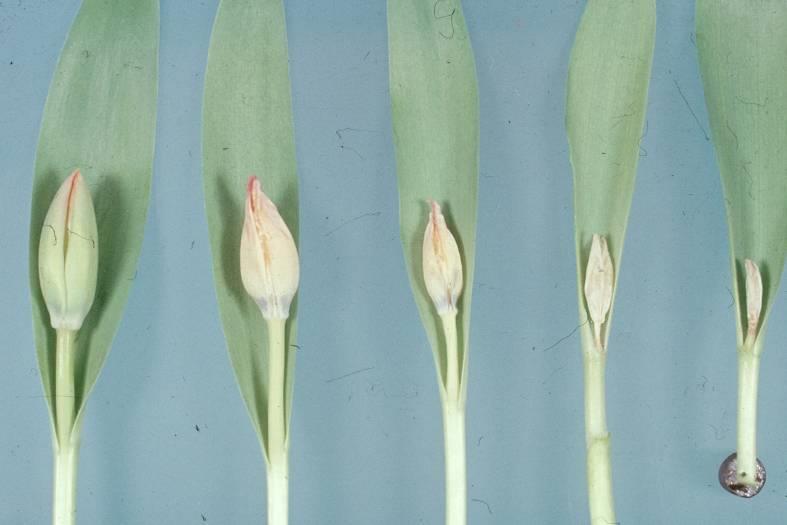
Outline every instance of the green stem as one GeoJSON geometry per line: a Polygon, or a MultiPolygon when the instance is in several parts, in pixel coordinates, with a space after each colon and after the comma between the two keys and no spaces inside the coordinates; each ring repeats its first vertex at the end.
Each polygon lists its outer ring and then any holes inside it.
{"type": "Polygon", "coordinates": [[[584,349],[585,410],[588,492],[591,522],[592,525],[616,523],[612,486],[612,480],[610,456],[610,436],[607,429],[605,399],[605,373],[606,351],[593,347],[584,349]]]}
{"type": "Polygon", "coordinates": [[[462,398],[460,370],[461,366],[457,340],[456,313],[441,316],[446,346],[446,371],[442,399],[445,459],[446,525],[466,525],[467,493],[465,414],[465,403],[462,398]]]}
{"type": "Polygon", "coordinates": [[[74,343],[76,332],[67,330],[57,330],[55,380],[55,407],[54,472],[53,525],[71,525],[75,524],[76,510],[77,470],[79,448],[79,426],[75,424],[75,410],[74,343]]]}
{"type": "Polygon", "coordinates": [[[446,367],[445,388],[446,396],[450,399],[458,400],[460,392],[459,387],[459,371],[460,367],[457,337],[456,320],[456,313],[451,314],[445,314],[440,316],[444,334],[446,347],[446,367]]]}
{"type": "Polygon", "coordinates": [[[757,460],[756,445],[757,395],[760,358],[757,352],[749,346],[743,346],[738,353],[738,380],[737,455],[736,460],[737,482],[751,486],[756,485],[756,464],[757,460]]]}
{"type": "Polygon", "coordinates": [[[285,319],[272,319],[267,321],[269,364],[268,368],[269,378],[268,406],[267,415],[268,419],[267,452],[268,466],[267,470],[268,510],[268,525],[286,525],[288,521],[288,458],[286,432],[285,393],[286,360],[285,347],[286,343],[285,334],[285,319]]]}

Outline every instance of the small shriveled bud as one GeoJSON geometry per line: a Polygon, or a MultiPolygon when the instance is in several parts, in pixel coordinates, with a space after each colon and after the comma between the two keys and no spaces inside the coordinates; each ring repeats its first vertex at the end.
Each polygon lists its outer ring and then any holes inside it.
{"type": "Polygon", "coordinates": [[[747,330],[747,338],[755,338],[759,322],[762,305],[762,297],[763,291],[761,275],[757,264],[749,259],[745,259],[745,271],[746,275],[745,284],[747,316],[748,325],[747,330]]]}
{"type": "Polygon", "coordinates": [[[612,260],[608,248],[606,238],[597,234],[593,234],[591,248],[587,263],[584,287],[584,292],[588,310],[593,326],[596,346],[599,350],[603,349],[601,334],[601,328],[605,321],[611,306],[614,281],[614,270],[612,260]]]}
{"type": "Polygon", "coordinates": [[[240,254],[241,278],[246,291],[257,303],[265,319],[288,319],[290,306],[299,284],[299,259],[296,246],[290,231],[278,211],[274,203],[262,192],[258,178],[251,176],[248,183],[245,218],[241,239],[240,254]]]}
{"type": "Polygon", "coordinates": [[[39,280],[43,297],[49,312],[51,325],[55,330],[79,330],[94,301],[97,278],[98,256],[98,239],[96,219],[90,193],[79,171],[75,170],[62,184],[55,195],[43,223],[38,252],[39,280]]]}
{"type": "Polygon", "coordinates": [[[429,201],[430,209],[429,219],[426,228],[423,242],[422,259],[424,279],[428,293],[432,300],[439,315],[456,314],[458,298],[461,293],[463,284],[463,272],[461,258],[456,240],[448,228],[440,207],[436,201],[429,201]]]}

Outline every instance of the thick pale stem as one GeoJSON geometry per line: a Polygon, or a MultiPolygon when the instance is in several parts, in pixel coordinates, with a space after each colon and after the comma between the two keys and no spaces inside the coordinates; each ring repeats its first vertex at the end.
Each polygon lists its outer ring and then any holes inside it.
{"type": "Polygon", "coordinates": [[[466,447],[465,424],[465,405],[461,391],[461,365],[458,347],[456,320],[456,313],[441,315],[446,347],[446,374],[442,400],[445,456],[446,510],[446,525],[466,525],[466,447]]]}
{"type": "Polygon", "coordinates": [[[77,469],[79,446],[79,427],[75,424],[74,343],[76,331],[58,330],[57,334],[55,368],[55,411],[54,466],[53,525],[71,525],[75,524],[76,507],[77,469]]]}
{"type": "Polygon", "coordinates": [[[53,525],[72,525],[76,523],[76,500],[77,478],[77,469],[79,450],[78,442],[55,450],[54,469],[53,521],[53,525]]]}
{"type": "Polygon", "coordinates": [[[616,523],[612,486],[612,480],[610,456],[610,436],[607,429],[605,399],[605,372],[606,352],[593,348],[584,350],[585,410],[588,492],[591,522],[592,525],[616,523]]]}
{"type": "Polygon", "coordinates": [[[757,459],[756,446],[757,396],[760,358],[752,348],[745,346],[738,353],[738,407],[737,456],[736,460],[737,482],[751,486],[756,485],[756,463],[757,459]]]}
{"type": "Polygon", "coordinates": [[[457,400],[444,399],[443,404],[443,421],[445,445],[445,472],[446,494],[446,525],[466,525],[467,488],[466,490],[466,463],[465,414],[464,403],[457,400]]]}
{"type": "Polygon", "coordinates": [[[286,430],[285,397],[285,380],[286,372],[285,319],[272,319],[267,322],[269,362],[268,371],[269,375],[267,452],[268,466],[267,474],[268,506],[268,525],[286,525],[288,521],[288,460],[286,430]]]}
{"type": "Polygon", "coordinates": [[[286,525],[288,522],[288,460],[286,454],[269,465],[267,471],[267,479],[268,525],[286,525]]]}

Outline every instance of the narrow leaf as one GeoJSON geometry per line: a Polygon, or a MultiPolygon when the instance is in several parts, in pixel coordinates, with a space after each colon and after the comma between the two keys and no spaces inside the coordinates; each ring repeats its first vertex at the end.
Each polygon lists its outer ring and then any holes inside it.
{"type": "Polygon", "coordinates": [[[730,241],[732,270],[737,308],[738,342],[742,343],[748,328],[746,304],[746,259],[753,261],[759,268],[762,280],[762,298],[759,334],[763,334],[770,308],[777,294],[787,252],[787,5],[783,0],[698,0],[696,9],[697,45],[713,140],[724,189],[730,241]]]}
{"type": "Polygon", "coordinates": [[[423,279],[422,244],[429,211],[427,200],[433,200],[442,206],[448,226],[458,242],[464,270],[464,290],[458,301],[458,321],[461,327],[458,344],[463,365],[460,378],[463,390],[466,386],[464,379],[467,356],[475,249],[478,172],[478,150],[479,118],[477,87],[474,59],[460,1],[388,0],[389,73],[400,207],[400,227],[405,259],[415,299],[432,348],[441,381],[445,381],[445,357],[442,350],[440,320],[429,296],[423,279]]]}
{"type": "MultiPolygon", "coordinates": [[[[613,296],[616,291],[623,245],[635,180],[647,103],[648,88],[655,40],[655,0],[637,0],[626,2],[611,2],[604,0],[589,0],[577,32],[569,67],[566,124],[574,177],[574,206],[579,303],[583,322],[588,316],[582,290],[593,234],[606,237],[612,261],[615,266],[613,296]]],[[[605,326],[605,345],[612,313],[610,309],[605,326]]],[[[585,325],[582,334],[592,339],[590,327],[585,325]]]]}
{"type": "MultiPolygon", "coordinates": [[[[243,288],[240,270],[240,246],[244,217],[246,182],[251,174],[259,177],[264,191],[276,205],[297,243],[298,223],[298,195],[286,34],[285,15],[281,0],[221,0],[218,10],[211,39],[205,83],[203,126],[204,186],[216,292],[229,353],[241,392],[264,450],[267,428],[267,337],[265,323],[257,306],[243,288]]],[[[288,428],[292,403],[296,304],[292,304],[287,328],[286,424],[288,428]]]]}
{"type": "Polygon", "coordinates": [[[80,169],[92,195],[97,219],[99,252],[96,298],[76,341],[76,410],[79,415],[104,363],[121,318],[134,277],[144,229],[152,172],[156,115],[159,10],[157,0],[84,0],[72,27],[55,72],[44,111],[35,165],[30,232],[30,283],[33,307],[34,333],[41,375],[52,418],[55,339],[38,280],[38,248],[44,217],[59,186],[75,169],[80,169]]]}

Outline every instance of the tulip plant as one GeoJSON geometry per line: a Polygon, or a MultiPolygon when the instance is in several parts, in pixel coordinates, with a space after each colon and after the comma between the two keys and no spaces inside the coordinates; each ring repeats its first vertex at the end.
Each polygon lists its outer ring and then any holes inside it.
{"type": "Polygon", "coordinates": [[[55,406],[55,460],[54,524],[70,523],[75,514],[76,478],[81,422],[76,421],[75,356],[75,340],[94,301],[97,277],[98,257],[98,233],[92,200],[78,169],[64,181],[54,198],[45,218],[40,238],[38,263],[41,291],[49,314],[51,327],[56,332],[54,402],[55,406]]]}
{"type": "Polygon", "coordinates": [[[43,115],[35,164],[30,233],[30,280],[34,334],[39,368],[52,425],[54,457],[53,524],[74,525],[76,518],[78,453],[86,402],[107,357],[136,272],[136,264],[142,242],[152,171],[155,128],[158,54],[158,2],[154,0],[85,0],[72,26],[55,71],[43,115]]]}
{"type": "Polygon", "coordinates": [[[296,307],[295,295],[299,279],[297,244],[298,220],[298,185],[293,132],[285,15],[282,0],[222,0],[219,5],[211,38],[206,74],[203,110],[203,178],[216,292],[229,356],[267,466],[268,525],[285,525],[288,519],[288,458],[295,357],[296,307]],[[264,186],[254,177],[247,180],[248,174],[259,174],[264,186]]]}
{"type": "Polygon", "coordinates": [[[285,386],[287,353],[285,326],[298,285],[299,277],[299,264],[297,250],[293,237],[272,201],[261,191],[259,182],[256,177],[251,177],[247,186],[246,212],[240,246],[240,267],[242,281],[247,292],[257,305],[266,324],[268,349],[268,380],[266,457],[268,464],[268,524],[286,524],[288,513],[288,444],[286,431],[285,386]]]}
{"type": "Polygon", "coordinates": [[[436,3],[424,0],[389,0],[388,6],[389,71],[400,208],[400,232],[411,286],[434,356],[442,405],[445,446],[446,525],[466,524],[467,488],[465,457],[465,412],[467,389],[470,310],[474,267],[478,172],[478,98],[474,59],[460,1],[449,0],[436,3]],[[424,205],[429,202],[429,214],[424,226],[424,205]]]}
{"type": "Polygon", "coordinates": [[[762,489],[766,478],[765,468],[757,458],[756,436],[759,369],[768,319],[777,294],[787,252],[787,125],[787,69],[784,64],[787,53],[787,4],[781,0],[742,2],[731,0],[698,0],[696,7],[696,28],[698,53],[716,157],[723,185],[729,229],[731,270],[736,308],[738,378],[737,452],[728,457],[720,466],[719,479],[724,488],[737,496],[752,497],[762,489]]]}
{"type": "Polygon", "coordinates": [[[424,284],[439,317],[443,333],[444,376],[440,382],[445,448],[446,520],[447,524],[458,524],[466,522],[466,477],[465,398],[461,387],[466,371],[465,363],[459,351],[457,333],[457,307],[463,284],[463,269],[458,245],[447,225],[439,204],[430,200],[430,211],[423,241],[422,251],[424,284]]]}
{"type": "Polygon", "coordinates": [[[611,473],[610,438],[606,420],[605,373],[611,319],[626,227],[633,191],[645,115],[654,44],[656,7],[654,0],[635,0],[628,2],[609,2],[605,0],[589,0],[576,35],[569,68],[566,123],[574,181],[574,203],[578,296],[585,388],[585,425],[588,495],[591,525],[616,523],[611,473]]]}

